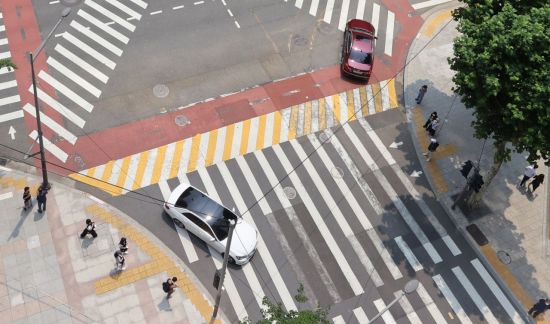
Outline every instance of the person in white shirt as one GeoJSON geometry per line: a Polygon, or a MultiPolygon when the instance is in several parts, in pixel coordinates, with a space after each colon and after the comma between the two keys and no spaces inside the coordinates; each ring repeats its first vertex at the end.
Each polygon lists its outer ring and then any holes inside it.
{"type": "Polygon", "coordinates": [[[524,188],[527,181],[529,179],[535,176],[536,174],[536,170],[538,167],[538,166],[535,162],[535,164],[527,166],[525,169],[523,178],[520,183],[519,186],[524,188]]]}

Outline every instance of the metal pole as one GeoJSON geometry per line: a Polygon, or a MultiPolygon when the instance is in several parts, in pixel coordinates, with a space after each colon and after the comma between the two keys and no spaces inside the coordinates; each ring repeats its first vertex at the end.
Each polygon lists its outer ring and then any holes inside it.
{"type": "Polygon", "coordinates": [[[41,162],[42,174],[43,180],[42,187],[46,189],[50,188],[48,180],[47,167],[44,150],[42,129],[41,127],[41,123],[39,105],[36,85],[36,81],[34,69],[34,62],[33,53],[29,53],[29,58],[31,66],[32,80],[33,90],[34,96],[35,110],[37,125],[37,129],[39,144],[41,162]]]}
{"type": "Polygon", "coordinates": [[[230,245],[231,245],[234,228],[236,225],[236,220],[229,220],[230,224],[229,228],[228,239],[224,255],[223,265],[222,266],[220,280],[216,297],[215,302],[214,308],[210,324],[214,323],[217,316],[218,311],[220,304],[223,284],[229,257],[230,245]]]}
{"type": "Polygon", "coordinates": [[[419,284],[420,284],[418,280],[414,279],[406,283],[404,287],[400,292],[399,296],[398,296],[376,315],[376,316],[369,320],[368,324],[371,324],[377,319],[381,316],[404,296],[413,292],[418,288],[419,284]]]}

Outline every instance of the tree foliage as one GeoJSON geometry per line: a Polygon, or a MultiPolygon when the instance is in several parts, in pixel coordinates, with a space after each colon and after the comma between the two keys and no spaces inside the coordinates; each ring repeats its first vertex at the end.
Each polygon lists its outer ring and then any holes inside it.
{"type": "MultiPolygon", "coordinates": [[[[274,323],[281,324],[329,324],[330,322],[326,317],[329,309],[318,306],[314,310],[289,311],[285,311],[282,304],[273,302],[267,297],[263,297],[262,304],[264,309],[261,311],[263,319],[256,322],[256,324],[270,324],[274,323]]],[[[304,289],[303,284],[299,284],[297,293],[294,297],[297,302],[302,303],[306,303],[308,300],[304,293],[304,289]]],[[[248,319],[239,322],[241,324],[248,324],[253,323],[248,319]]]]}
{"type": "Polygon", "coordinates": [[[0,68],[7,67],[7,68],[10,72],[12,69],[17,69],[17,66],[12,62],[10,58],[6,58],[4,59],[0,59],[0,68]]]}
{"type": "Polygon", "coordinates": [[[505,148],[506,143],[511,143],[518,152],[528,151],[530,160],[535,160],[541,157],[548,161],[550,148],[550,55],[550,3],[538,1],[488,1],[462,0],[467,5],[453,12],[454,18],[459,22],[458,29],[461,35],[454,40],[454,57],[449,59],[450,66],[456,73],[453,80],[455,84],[454,92],[460,95],[466,108],[474,108],[475,119],[472,124],[477,138],[493,138],[496,148],[495,163],[509,160],[511,151],[505,148]]]}

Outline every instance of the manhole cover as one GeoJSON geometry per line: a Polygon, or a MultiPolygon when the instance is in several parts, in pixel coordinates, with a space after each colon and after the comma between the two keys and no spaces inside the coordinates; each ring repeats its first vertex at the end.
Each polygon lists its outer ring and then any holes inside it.
{"type": "Polygon", "coordinates": [[[343,170],[339,167],[336,167],[331,170],[332,177],[333,176],[335,178],[342,178],[344,174],[343,170]]]}
{"type": "Polygon", "coordinates": [[[290,201],[296,197],[296,190],[292,187],[286,187],[283,189],[285,194],[290,201]]]}
{"type": "Polygon", "coordinates": [[[85,162],[83,160],[80,155],[76,154],[74,156],[74,161],[76,165],[77,165],[80,170],[84,169],[86,166],[85,162]]]}
{"type": "Polygon", "coordinates": [[[497,254],[497,256],[502,263],[505,264],[510,264],[511,262],[511,257],[507,252],[503,251],[498,251],[497,254]]]}
{"type": "Polygon", "coordinates": [[[163,98],[169,95],[169,90],[167,86],[162,84],[158,84],[153,87],[153,93],[155,97],[159,98],[163,98]]]}
{"type": "Polygon", "coordinates": [[[189,124],[190,124],[190,122],[186,117],[182,115],[179,115],[175,117],[175,121],[176,125],[181,126],[185,126],[189,124]]]}
{"type": "Polygon", "coordinates": [[[308,44],[308,39],[300,35],[293,35],[292,38],[293,45],[294,44],[298,46],[304,46],[308,44]]]}
{"type": "Polygon", "coordinates": [[[318,26],[319,33],[327,35],[332,34],[334,33],[336,29],[327,24],[326,24],[323,23],[318,26]]]}
{"type": "Polygon", "coordinates": [[[329,140],[329,136],[324,132],[322,132],[321,134],[320,132],[319,138],[322,143],[324,143],[328,141],[329,140]]]}

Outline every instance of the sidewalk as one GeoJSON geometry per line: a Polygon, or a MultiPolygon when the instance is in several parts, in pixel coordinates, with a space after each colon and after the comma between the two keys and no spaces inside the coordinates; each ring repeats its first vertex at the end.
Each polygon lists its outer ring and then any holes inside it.
{"type": "MultiPolygon", "coordinates": [[[[516,188],[527,162],[524,156],[515,153],[510,162],[503,164],[499,172],[492,182],[485,196],[483,206],[477,211],[464,215],[458,207],[455,212],[450,209],[454,198],[464,187],[465,181],[459,171],[463,162],[467,160],[478,161],[484,142],[473,138],[473,129],[469,126],[473,118],[471,110],[466,110],[458,97],[453,94],[452,72],[447,64],[447,57],[452,56],[452,41],[459,34],[456,30],[457,23],[452,20],[450,12],[454,7],[448,7],[435,12],[427,13],[425,23],[410,49],[407,61],[413,60],[405,69],[404,84],[404,98],[410,124],[410,129],[416,140],[417,151],[433,189],[459,228],[470,239],[465,227],[470,224],[476,224],[487,237],[489,244],[479,248],[480,252],[525,309],[530,308],[535,300],[550,296],[550,259],[546,251],[547,234],[546,227],[547,220],[544,212],[547,202],[548,182],[531,197],[516,188]],[[426,162],[422,154],[427,148],[429,139],[422,126],[432,111],[436,111],[443,123],[438,134],[440,145],[431,162],[426,162]],[[428,85],[428,91],[420,106],[416,104],[415,99],[419,89],[424,84],[428,85]]],[[[487,141],[481,158],[480,167],[482,175],[487,171],[492,163],[493,149],[491,141],[487,141]]],[[[547,169],[541,161],[538,168],[539,173],[547,173],[547,169]]]]}
{"type": "Polygon", "coordinates": [[[183,263],[155,237],[129,217],[89,195],[50,179],[52,186],[47,198],[47,212],[37,213],[36,190],[41,181],[32,170],[21,171],[0,167],[0,208],[3,212],[0,224],[0,323],[206,323],[212,313],[212,302],[209,295],[183,263]],[[128,237],[129,253],[126,257],[126,270],[118,273],[115,268],[114,254],[121,236],[128,237]],[[171,300],[166,299],[161,282],[172,276],[178,277],[176,292],[171,300]],[[98,237],[80,239],[79,234],[83,229],[87,217],[96,222],[98,237]],[[29,211],[23,211],[22,191],[25,186],[30,186],[33,197],[33,208],[29,211]]]}

